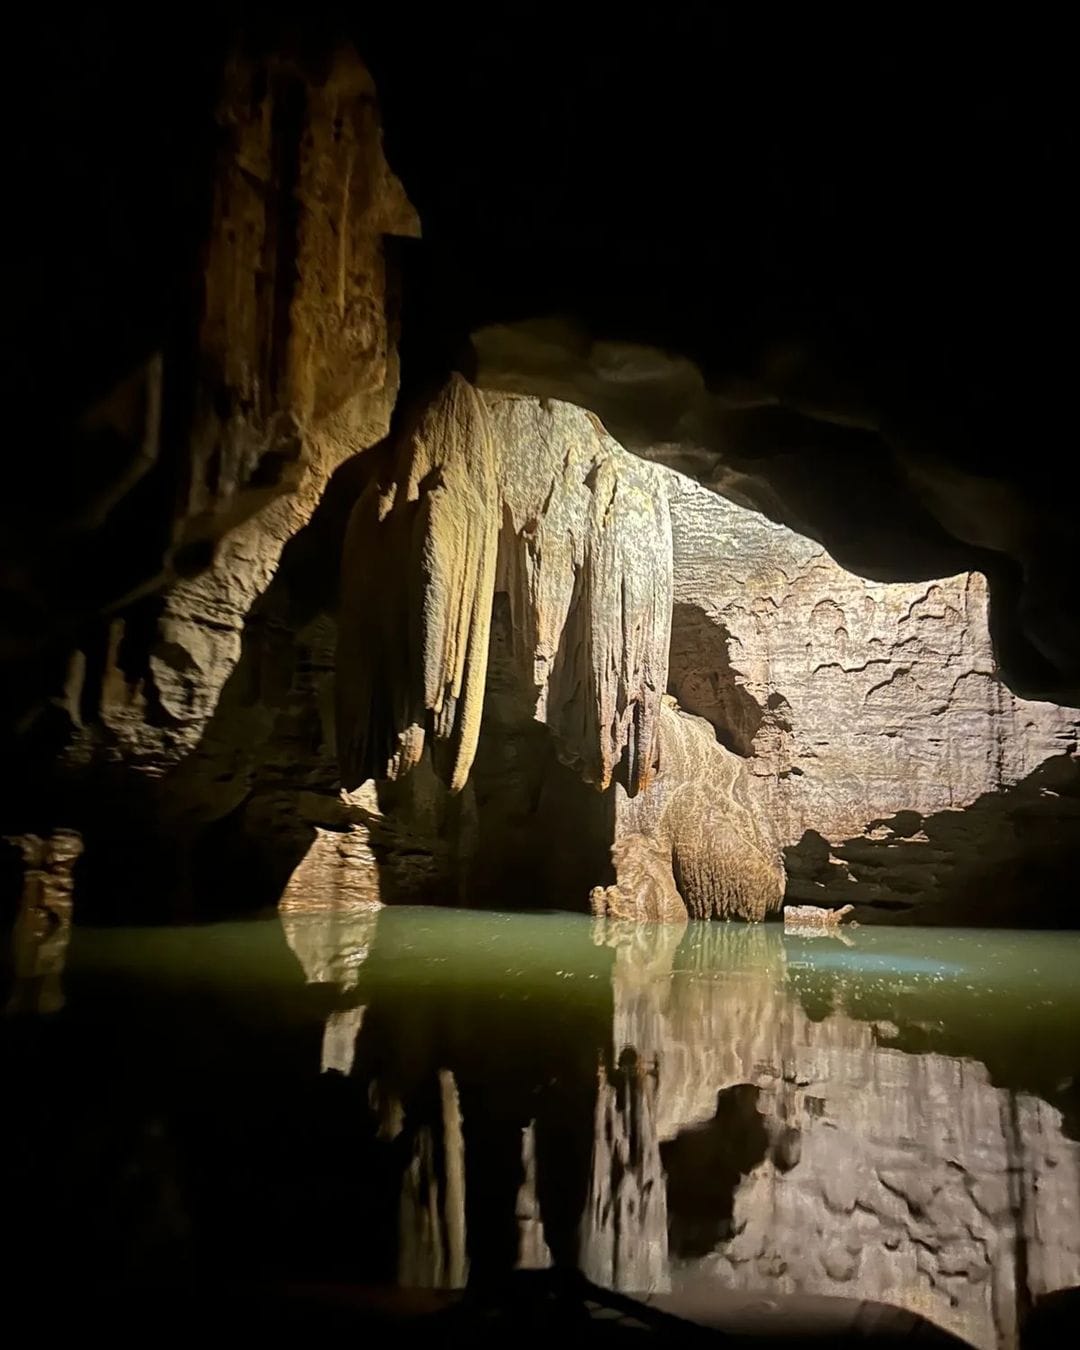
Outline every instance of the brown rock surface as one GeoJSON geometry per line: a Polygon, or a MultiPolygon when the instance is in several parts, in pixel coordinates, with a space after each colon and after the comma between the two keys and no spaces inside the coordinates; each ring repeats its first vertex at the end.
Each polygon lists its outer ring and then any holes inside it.
{"type": "Polygon", "coordinates": [[[178,550],[206,544],[208,568],[169,587],[148,631],[141,614],[117,619],[109,635],[99,720],[124,757],[159,774],[197,744],[240,657],[244,622],[276,572],[284,546],[310,519],[336,467],[385,436],[398,385],[392,294],[383,254],[384,236],[418,234],[416,216],[384,160],[372,79],[355,56],[342,55],[321,79],[284,66],[236,60],[230,67],[218,119],[226,135],[218,164],[199,341],[200,380],[191,435],[192,469],[178,550]]]}
{"type": "Polygon", "coordinates": [[[1017,1345],[1018,1318],[1031,1299],[1080,1281],[1080,1247],[1077,1242],[1080,1146],[1063,1135],[1061,1113],[1035,1096],[995,1086],[982,1063],[942,1053],[910,1054],[883,1044],[874,1026],[841,1006],[817,1021],[786,990],[787,946],[775,929],[715,927],[682,935],[675,929],[600,923],[595,940],[614,946],[614,1056],[635,1074],[608,1108],[614,1119],[595,1134],[593,1189],[605,1184],[613,1144],[640,1119],[639,1156],[628,1160],[628,1187],[638,1196],[667,1192],[667,1231],[625,1223],[614,1257],[591,1227],[584,1228],[583,1261],[591,1260],[587,1244],[596,1241],[610,1284],[627,1291],[641,1286],[644,1260],[652,1288],[690,1286],[703,1278],[728,1291],[839,1295],[908,1307],[985,1350],[1017,1345]],[[714,1198],[711,1213],[731,1215],[701,1252],[698,1207],[707,1174],[685,1195],[678,1190],[679,1152],[692,1142],[700,1161],[711,1146],[716,1153],[711,1175],[731,1167],[727,1196],[714,1198]],[[735,1108],[737,1093],[753,1094],[753,1113],[735,1108]],[[760,1125],[771,1142],[767,1149],[750,1144],[760,1125]],[[723,1121],[722,1139],[709,1140],[709,1126],[723,1121]]]}
{"type": "Polygon", "coordinates": [[[670,534],[660,474],[624,453],[588,415],[570,407],[509,398],[486,399],[456,376],[400,439],[386,482],[371,487],[355,508],[346,545],[338,667],[339,755],[347,787],[372,776],[394,778],[414,767],[430,739],[435,766],[453,792],[464,787],[477,750],[495,594],[507,595],[511,654],[535,700],[535,720],[550,726],[561,759],[603,790],[618,770],[632,795],[644,785],[656,757],[656,720],[666,678],[670,604],[670,534]]]}
{"type": "MultiPolygon", "coordinates": [[[[234,55],[225,73],[215,119],[219,131],[198,307],[188,339],[166,355],[163,378],[173,393],[164,442],[147,441],[147,481],[173,472],[163,556],[125,596],[111,596],[106,617],[91,619],[53,684],[35,674],[40,702],[22,718],[14,746],[27,789],[4,815],[48,819],[67,802],[88,839],[87,881],[107,910],[158,904],[167,912],[191,906],[200,849],[213,853],[206,827],[232,816],[232,834],[249,856],[234,861],[255,889],[281,887],[318,828],[352,831],[335,802],[330,688],[340,500],[356,470],[347,462],[385,437],[398,389],[396,277],[386,258],[385,237],[417,234],[417,219],[384,157],[372,78],[352,51],[321,64],[290,57],[234,55]],[[330,791],[311,821],[296,793],[330,791]],[[127,863],[122,879],[103,875],[121,846],[127,863]],[[284,821],[283,839],[259,834],[284,821]],[[344,480],[327,496],[328,484],[340,468],[344,480]]],[[[341,857],[339,836],[316,849],[341,857]]]]}
{"type": "Polygon", "coordinates": [[[783,891],[783,875],[775,836],[753,793],[746,763],[719,743],[709,722],[680,711],[667,696],[661,708],[658,772],[648,788],[634,799],[619,795],[617,810],[617,838],[612,852],[618,881],[605,892],[594,895],[594,913],[620,919],[741,919],[757,922],[779,907],[783,891]]]}
{"type": "Polygon", "coordinates": [[[986,584],[978,573],[914,584],[872,582],[844,570],[818,545],[673,473],[669,474],[675,561],[675,591],[670,688],[683,707],[711,719],[721,740],[744,756],[787,852],[789,898],[821,904],[857,903],[859,919],[873,916],[872,904],[891,914],[946,912],[994,920],[1010,908],[995,903],[993,872],[1008,864],[1036,875],[1080,840],[1078,741],[1080,722],[1076,711],[1019,699],[1000,682],[989,640],[986,584]],[[985,872],[989,894],[976,893],[985,872]]]}

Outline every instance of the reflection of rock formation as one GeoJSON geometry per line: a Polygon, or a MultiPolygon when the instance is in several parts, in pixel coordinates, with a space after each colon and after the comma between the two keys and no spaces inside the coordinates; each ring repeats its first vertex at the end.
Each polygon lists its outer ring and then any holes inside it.
{"type": "Polygon", "coordinates": [[[31,834],[10,839],[21,851],[24,868],[22,891],[13,931],[13,983],[8,1002],[8,1012],[30,1011],[48,1013],[59,1011],[64,1003],[61,981],[71,929],[73,900],[73,868],[82,851],[82,840],[72,831],[59,830],[45,840],[31,834]]]}
{"type": "Polygon", "coordinates": [[[612,1071],[603,1071],[597,1099],[591,1183],[581,1234],[581,1265],[586,1276],[598,1284],[622,1290],[650,1291],[667,1289],[667,1204],[656,1125],[657,1062],[641,1062],[633,1049],[626,1047],[612,1071]]]}
{"type": "Polygon", "coordinates": [[[465,1162],[460,1109],[453,1075],[445,1069],[438,1073],[440,1109],[438,1125],[421,1125],[412,1139],[412,1156],[403,1176],[399,1217],[399,1283],[406,1288],[459,1288],[464,1285],[467,1271],[465,1218],[465,1162]]]}
{"type": "Polygon", "coordinates": [[[652,1153],[634,1174],[633,1186],[657,1188],[666,1169],[669,1254],[658,1260],[655,1233],[622,1226],[617,1248],[599,1228],[588,1231],[611,1268],[610,1283],[628,1289],[647,1265],[652,1280],[713,1278],[722,1289],[835,1294],[905,1305],[984,1347],[1015,1345],[1018,1316],[1033,1297],[1080,1281],[1080,1148],[1062,1137],[1060,1113],[1037,1098],[994,1086],[981,1064],[941,1054],[908,1054],[881,1045],[874,1025],[836,1010],[812,1021],[786,984],[783,940],[777,931],[717,927],[663,940],[664,929],[610,929],[605,940],[615,942],[615,1053],[626,1063],[651,1065],[649,1088],[617,1102],[618,1128],[603,1120],[595,1142],[593,1190],[606,1178],[612,1142],[647,1117],[652,1153]],[[694,1187],[697,1166],[683,1166],[692,1151],[714,1155],[709,1179],[694,1187]],[[701,1238],[711,1226],[717,1238],[706,1255],[701,1238]]]}
{"type": "MultiPolygon", "coordinates": [[[[986,582],[976,573],[916,584],[870,582],[843,570],[819,545],[672,473],[668,475],[675,557],[671,689],[683,707],[711,719],[721,740],[744,754],[784,845],[795,846],[811,830],[811,841],[789,853],[791,898],[819,903],[880,903],[895,915],[920,901],[953,900],[954,882],[990,847],[1001,862],[1030,867],[1048,843],[1080,849],[1080,819],[1066,794],[1078,792],[1080,721],[1075,711],[1017,698],[999,681],[989,638],[986,582]],[[950,815],[982,798],[988,803],[1056,757],[1058,771],[1023,794],[1014,811],[981,810],[950,823],[950,815]],[[1037,828],[1040,838],[1033,849],[1019,836],[1037,828]],[[882,847],[914,836],[923,846],[882,847]],[[820,858],[810,856],[820,838],[820,858]]],[[[980,913],[978,897],[964,896],[968,920],[980,913]]]]}
{"type": "Polygon", "coordinates": [[[325,1017],[320,1067],[330,1078],[360,1089],[347,1100],[364,1103],[354,1129],[373,1151],[368,1220],[389,1243],[396,1232],[396,1275],[401,1283],[426,1287],[460,1287],[468,1270],[480,1281],[517,1269],[537,1269],[576,1262],[578,1227],[586,1202],[597,1070],[611,1016],[606,955],[595,948],[581,925],[572,972],[557,967],[544,945],[550,926],[537,919],[534,949],[507,932],[505,955],[489,918],[434,911],[430,919],[388,908],[350,914],[283,911],[282,920],[288,941],[311,983],[322,984],[335,998],[325,1017]],[[582,993],[559,1015],[564,976],[582,979],[582,993]],[[503,980],[508,960],[521,983],[507,987],[503,980]],[[554,1035],[549,1018],[554,1012],[566,1025],[554,1035]]]}

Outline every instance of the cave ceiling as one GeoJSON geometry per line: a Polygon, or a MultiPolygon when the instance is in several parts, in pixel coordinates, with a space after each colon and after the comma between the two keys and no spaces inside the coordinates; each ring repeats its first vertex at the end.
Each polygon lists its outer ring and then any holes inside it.
{"type": "MultiPolygon", "coordinates": [[[[879,580],[915,580],[979,568],[990,578],[995,646],[1004,676],[1024,696],[1080,703],[1080,626],[1074,593],[1078,473],[1071,421],[1076,286],[1073,123],[1064,57],[1049,42],[1027,51],[1013,34],[892,33],[782,29],[678,3],[636,19],[526,5],[496,22],[483,12],[310,10],[299,18],[242,24],[245,40],[317,61],[348,40],[372,70],[382,110],[387,158],[420,216],[422,240],[401,240],[403,389],[460,368],[486,386],[569,399],[595,410],[620,440],[823,542],[843,565],[879,580]]],[[[3,500],[5,648],[50,624],[57,595],[76,618],[206,562],[197,540],[177,556],[158,505],[184,476],[182,464],[145,477],[118,513],[110,493],[126,472],[111,429],[142,414],[126,406],[103,421],[87,415],[188,321],[198,262],[218,78],[243,13],[188,14],[164,46],[149,28],[84,17],[37,34],[43,59],[23,62],[28,106],[39,109],[15,154],[29,209],[11,310],[20,340],[10,372],[26,426],[3,500]]]]}

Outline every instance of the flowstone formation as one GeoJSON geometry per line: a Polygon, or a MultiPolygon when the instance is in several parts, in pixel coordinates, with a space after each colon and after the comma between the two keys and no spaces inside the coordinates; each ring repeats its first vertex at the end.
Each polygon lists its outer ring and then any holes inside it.
{"type": "Polygon", "coordinates": [[[741,918],[758,921],[778,906],[782,882],[777,864],[775,835],[752,795],[744,762],[718,742],[713,727],[704,719],[681,712],[672,697],[664,695],[660,725],[659,773],[648,791],[633,799],[621,797],[617,808],[618,836],[613,852],[618,879],[616,885],[592,891],[592,909],[599,916],[677,921],[683,919],[741,918]]]}
{"type": "MultiPolygon", "coordinates": [[[[352,512],[344,554],[337,668],[337,732],[343,783],[350,790],[370,779],[398,782],[427,763],[452,795],[467,789],[488,710],[508,737],[528,721],[546,727],[557,764],[612,799],[608,832],[619,880],[603,907],[648,918],[707,917],[761,919],[781,896],[777,849],[753,811],[742,762],[718,745],[712,728],[665,705],[672,596],[671,526],[662,472],[622,451],[593,417],[567,405],[481,394],[456,376],[399,437],[385,474],[369,486],[352,512]],[[517,722],[505,714],[508,701],[518,703],[517,722]],[[652,878],[649,888],[639,884],[643,864],[652,878]]],[[[523,766],[503,763],[501,775],[480,763],[492,798],[523,766]]]]}
{"type": "Polygon", "coordinates": [[[670,524],[665,493],[656,470],[624,454],[594,420],[570,410],[503,398],[489,404],[461,378],[455,376],[399,443],[387,483],[372,485],[354,510],[346,542],[338,662],[338,741],[343,783],[351,789],[370,777],[397,779],[418,763],[428,744],[437,772],[454,793],[464,788],[477,750],[496,590],[508,596],[513,660],[535,695],[535,717],[550,727],[562,760],[603,791],[616,777],[633,796],[647,785],[656,760],[659,704],[666,683],[672,584],[670,524]]]}

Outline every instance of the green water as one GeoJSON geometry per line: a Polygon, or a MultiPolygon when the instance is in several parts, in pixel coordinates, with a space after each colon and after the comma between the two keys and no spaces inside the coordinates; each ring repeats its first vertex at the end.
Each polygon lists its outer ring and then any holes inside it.
{"type": "MultiPolygon", "coordinates": [[[[820,1201],[832,1172],[910,1167],[962,1179],[964,1196],[995,1179],[1026,1175],[1026,1121],[1040,1120],[1039,1159],[1053,1151],[1053,1186],[1080,1176],[1080,935],[971,930],[851,929],[842,939],[787,937],[778,926],[623,927],[573,916],[401,908],[350,917],[305,916],[194,928],[74,931],[64,983],[65,1008],[48,1018],[6,1018],[2,1030],[8,1101],[2,1158],[9,1231],[22,1233],[24,1254],[47,1249],[52,1262],[111,1279],[228,1278],[445,1283],[554,1259],[627,1288],[675,1281],[688,1269],[735,1286],[769,1283],[768,1268],[738,1256],[751,1208],[771,1196],[761,1247],[778,1250],[776,1286],[830,1293],[801,1268],[784,1206],[793,1197],[828,1224],[848,1222],[820,1201]]],[[[883,1212],[876,1217],[885,1262],[922,1236],[883,1212]]],[[[1080,1218],[1063,1223],[1080,1251],[1080,1218]]]]}

